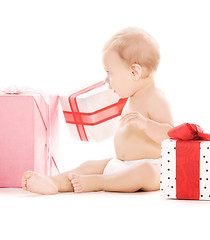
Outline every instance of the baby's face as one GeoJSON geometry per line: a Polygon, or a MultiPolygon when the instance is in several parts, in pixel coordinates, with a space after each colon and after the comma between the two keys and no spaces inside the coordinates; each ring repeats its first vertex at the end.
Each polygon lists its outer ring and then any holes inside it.
{"type": "Polygon", "coordinates": [[[123,60],[120,58],[118,54],[114,51],[107,51],[109,52],[105,52],[103,56],[103,60],[104,68],[107,73],[106,81],[109,85],[109,87],[115,91],[119,96],[120,97],[124,98],[129,97],[134,93],[132,83],[132,72],[129,65],[123,60]]]}

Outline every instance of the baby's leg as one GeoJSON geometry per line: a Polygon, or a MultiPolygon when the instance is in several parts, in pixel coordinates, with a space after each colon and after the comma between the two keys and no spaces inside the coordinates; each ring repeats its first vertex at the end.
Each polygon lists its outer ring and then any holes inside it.
{"type": "Polygon", "coordinates": [[[24,173],[22,180],[22,188],[25,190],[32,192],[43,194],[55,194],[59,192],[69,192],[74,191],[74,190],[70,181],[68,177],[70,173],[83,174],[87,175],[88,174],[102,174],[106,165],[110,159],[107,159],[103,160],[93,160],[87,161],[83,163],[78,167],[74,169],[55,176],[43,176],[31,171],[28,171],[24,173]]]}
{"type": "Polygon", "coordinates": [[[74,190],[70,181],[68,177],[70,173],[74,173],[82,175],[99,174],[103,174],[103,172],[107,164],[110,160],[110,157],[109,159],[99,160],[90,160],[83,163],[78,167],[74,169],[63,173],[55,176],[50,177],[56,184],[58,187],[58,191],[61,192],[65,192],[74,191],[74,190]]]}
{"type": "Polygon", "coordinates": [[[152,191],[159,190],[160,184],[160,167],[157,165],[145,162],[143,162],[129,167],[128,169],[120,171],[116,173],[108,175],[81,175],[73,173],[70,173],[69,177],[74,188],[75,193],[76,192],[102,191],[107,191],[130,192],[135,192],[139,190],[148,191],[152,191]]]}

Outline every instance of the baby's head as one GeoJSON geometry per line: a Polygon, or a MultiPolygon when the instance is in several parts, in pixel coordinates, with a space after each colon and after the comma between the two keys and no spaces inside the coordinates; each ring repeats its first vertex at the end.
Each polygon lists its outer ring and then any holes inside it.
{"type": "MultiPolygon", "coordinates": [[[[142,78],[146,78],[153,74],[157,69],[160,60],[159,45],[152,36],[143,30],[138,28],[127,28],[120,31],[113,36],[111,38],[105,45],[103,49],[103,53],[105,65],[105,69],[108,64],[108,70],[106,70],[109,78],[111,79],[111,72],[109,68],[114,68],[115,72],[123,71],[123,65],[130,69],[132,74],[136,74],[136,79],[139,75],[142,78]],[[117,66],[121,64],[121,68],[117,66]]],[[[118,79],[123,77],[130,78],[129,73],[125,71],[122,76],[118,75],[118,79]]]]}
{"type": "Polygon", "coordinates": [[[147,70],[149,75],[150,74],[156,71],[159,64],[160,58],[159,46],[155,39],[149,34],[145,31],[141,29],[133,27],[131,27],[122,30],[115,34],[105,45],[102,52],[110,51],[114,51],[119,54],[119,56],[129,64],[138,64],[147,70]]]}

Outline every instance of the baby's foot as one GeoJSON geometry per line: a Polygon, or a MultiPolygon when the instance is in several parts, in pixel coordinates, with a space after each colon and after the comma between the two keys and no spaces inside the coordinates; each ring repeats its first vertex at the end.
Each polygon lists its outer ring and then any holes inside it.
{"type": "Polygon", "coordinates": [[[98,175],[82,175],[71,173],[69,174],[69,178],[73,186],[75,194],[76,193],[88,192],[95,191],[101,191],[100,176],[98,175]]]}
{"type": "Polygon", "coordinates": [[[44,176],[42,176],[36,173],[31,171],[28,171],[23,174],[22,183],[22,187],[23,189],[34,193],[45,194],[51,195],[52,194],[56,194],[58,193],[58,189],[57,187],[50,177],[44,176]]]}

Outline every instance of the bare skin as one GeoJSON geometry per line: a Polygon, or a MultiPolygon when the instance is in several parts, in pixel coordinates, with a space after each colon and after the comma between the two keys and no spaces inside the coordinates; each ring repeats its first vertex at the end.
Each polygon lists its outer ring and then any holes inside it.
{"type": "MultiPolygon", "coordinates": [[[[103,60],[105,69],[107,73],[106,81],[113,90],[121,97],[130,97],[124,109],[120,123],[114,139],[115,152],[118,159],[124,161],[144,159],[156,159],[160,158],[161,141],[168,138],[167,133],[169,129],[173,126],[173,120],[171,114],[169,105],[161,90],[156,87],[154,81],[153,76],[143,77],[144,68],[137,64],[129,66],[120,58],[116,52],[105,52],[103,60]]],[[[55,194],[59,192],[71,192],[73,191],[77,193],[93,191],[107,191],[134,192],[140,189],[146,191],[153,191],[159,189],[160,171],[160,165],[143,162],[129,167],[125,170],[109,175],[103,175],[103,172],[110,159],[94,161],[88,161],[82,164],[77,168],[59,175],[50,177],[41,176],[33,172],[25,172],[22,181],[22,189],[41,194],[55,194]]]]}
{"type": "Polygon", "coordinates": [[[77,193],[95,191],[107,191],[130,192],[135,192],[140,189],[144,191],[154,191],[159,190],[159,186],[160,176],[159,166],[154,164],[153,165],[143,162],[145,163],[140,163],[135,166],[131,166],[124,171],[120,171],[115,174],[105,175],[98,175],[100,174],[92,175],[81,175],[73,173],[69,173],[69,178],[73,186],[75,192],[77,193]]]}
{"type": "Polygon", "coordinates": [[[78,167],[70,171],[54,176],[42,176],[34,172],[30,171],[25,172],[22,178],[22,188],[25,190],[41,194],[46,194],[50,195],[52,194],[56,194],[59,192],[70,192],[74,191],[73,185],[72,184],[68,176],[72,173],[80,175],[103,174],[103,171],[110,159],[105,159],[103,160],[98,160],[100,161],[94,160],[90,160],[83,163],[78,167]]]}

